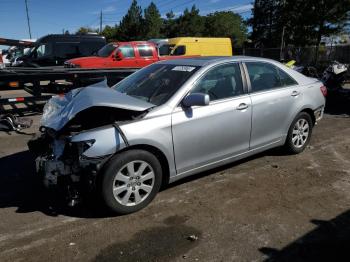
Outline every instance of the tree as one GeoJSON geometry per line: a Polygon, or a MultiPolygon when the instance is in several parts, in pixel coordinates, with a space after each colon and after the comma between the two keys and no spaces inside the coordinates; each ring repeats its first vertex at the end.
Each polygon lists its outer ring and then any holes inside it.
{"type": "Polygon", "coordinates": [[[118,38],[123,41],[138,40],[142,40],[143,38],[143,23],[142,10],[140,6],[138,5],[137,0],[133,0],[131,5],[127,13],[122,19],[119,26],[118,31],[118,38]]]}
{"type": "Polygon", "coordinates": [[[80,27],[76,32],[76,34],[82,34],[93,33],[97,33],[98,31],[99,30],[88,27],[80,27]]]}
{"type": "Polygon", "coordinates": [[[202,36],[205,27],[204,22],[205,22],[203,17],[199,15],[199,9],[197,9],[195,5],[193,5],[190,11],[186,8],[183,14],[178,18],[177,23],[178,36],[202,36]]]}
{"type": "Polygon", "coordinates": [[[310,16],[310,20],[313,24],[314,33],[313,34],[314,38],[314,42],[316,46],[316,60],[317,62],[318,51],[322,36],[329,36],[332,34],[340,33],[345,27],[350,17],[349,15],[350,9],[350,0],[310,0],[305,3],[306,11],[310,16]]]}
{"type": "Polygon", "coordinates": [[[166,19],[164,19],[162,24],[163,24],[161,31],[162,35],[163,35],[168,38],[172,38],[177,36],[177,19],[175,19],[175,15],[172,10],[171,12],[166,13],[166,19]]]}
{"type": "Polygon", "coordinates": [[[106,40],[109,41],[118,39],[117,34],[118,29],[117,26],[111,27],[113,26],[106,25],[102,31],[101,35],[105,36],[106,40]]]}
{"type": "Polygon", "coordinates": [[[286,45],[302,46],[313,45],[319,46],[322,36],[327,36],[331,34],[338,33],[345,28],[345,24],[349,20],[350,4],[350,0],[260,0],[254,1],[253,16],[249,21],[252,27],[252,40],[257,43],[262,42],[271,47],[277,47],[281,45],[282,37],[282,32],[284,32],[284,38],[286,45]]]}
{"type": "Polygon", "coordinates": [[[284,20],[282,15],[283,13],[284,0],[255,0],[253,10],[253,17],[249,21],[249,23],[252,27],[252,39],[254,43],[258,46],[277,47],[280,43],[281,39],[280,37],[282,33],[284,20]]]}
{"type": "Polygon", "coordinates": [[[242,46],[243,42],[247,39],[247,27],[241,16],[232,12],[228,11],[223,11],[221,12],[217,12],[209,14],[205,19],[205,27],[204,36],[213,37],[227,37],[231,38],[234,42],[234,46],[242,46]]]}
{"type": "Polygon", "coordinates": [[[144,34],[146,39],[155,38],[157,38],[161,37],[161,30],[163,22],[159,11],[156,6],[152,1],[149,6],[144,10],[144,34]]]}

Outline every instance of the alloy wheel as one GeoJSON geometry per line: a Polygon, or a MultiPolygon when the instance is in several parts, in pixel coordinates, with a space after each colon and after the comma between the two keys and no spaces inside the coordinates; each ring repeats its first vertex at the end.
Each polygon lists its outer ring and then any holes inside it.
{"type": "Polygon", "coordinates": [[[308,121],[303,118],[300,118],[295,124],[292,133],[292,142],[293,144],[296,148],[300,148],[304,146],[309,136],[310,129],[308,121]]]}
{"type": "Polygon", "coordinates": [[[121,204],[125,206],[134,206],[139,204],[147,198],[151,192],[154,186],[155,179],[155,175],[151,165],[146,162],[141,160],[137,160],[128,163],[121,168],[116,175],[114,179],[113,186],[113,194],[115,199],[121,204]]]}

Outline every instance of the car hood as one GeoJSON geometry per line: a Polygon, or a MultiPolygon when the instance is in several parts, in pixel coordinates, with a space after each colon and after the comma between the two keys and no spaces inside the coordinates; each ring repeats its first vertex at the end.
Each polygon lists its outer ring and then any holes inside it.
{"type": "Polygon", "coordinates": [[[78,64],[82,64],[88,62],[95,61],[93,62],[99,61],[103,61],[107,58],[106,57],[90,56],[87,57],[83,57],[71,59],[65,62],[67,63],[78,64]]]}
{"type": "Polygon", "coordinates": [[[59,131],[80,112],[91,107],[109,107],[130,110],[138,112],[142,112],[155,106],[155,105],[127,95],[110,88],[107,86],[106,82],[101,82],[88,87],[75,89],[63,96],[55,96],[46,103],[41,121],[41,126],[59,131]]]}

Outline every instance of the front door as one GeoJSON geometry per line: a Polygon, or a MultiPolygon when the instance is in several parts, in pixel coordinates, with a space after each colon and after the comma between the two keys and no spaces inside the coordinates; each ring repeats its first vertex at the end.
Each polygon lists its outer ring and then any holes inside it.
{"type": "Polygon", "coordinates": [[[105,66],[108,67],[123,67],[132,68],[137,67],[135,63],[135,58],[136,60],[134,49],[132,45],[130,44],[126,44],[124,45],[120,45],[113,53],[111,59],[107,60],[105,66]],[[123,56],[123,59],[121,60],[117,60],[116,57],[116,53],[120,51],[123,56]]]}
{"type": "Polygon", "coordinates": [[[210,104],[206,106],[198,106],[190,108],[177,107],[172,114],[172,126],[175,160],[178,174],[190,172],[196,169],[234,156],[235,155],[245,152],[249,149],[249,145],[251,122],[251,101],[249,96],[244,92],[240,68],[238,63],[228,63],[214,67],[209,70],[195,85],[190,93],[207,93],[210,97],[210,104]]]}

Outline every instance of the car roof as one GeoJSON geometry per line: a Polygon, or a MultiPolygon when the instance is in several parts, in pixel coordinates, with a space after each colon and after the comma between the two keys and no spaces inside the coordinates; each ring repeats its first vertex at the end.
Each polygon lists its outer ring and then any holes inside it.
{"type": "Polygon", "coordinates": [[[161,63],[167,64],[178,65],[201,66],[201,67],[213,64],[220,62],[249,61],[254,61],[278,63],[277,61],[270,59],[258,57],[244,56],[201,56],[199,57],[183,58],[179,59],[167,60],[162,61],[161,63]]]}
{"type": "Polygon", "coordinates": [[[38,43],[53,40],[59,41],[62,40],[78,40],[76,39],[83,40],[88,40],[86,39],[97,41],[105,41],[105,37],[100,35],[91,34],[78,34],[74,35],[68,34],[67,35],[63,34],[48,34],[50,35],[46,35],[40,38],[36,41],[38,43]]]}

